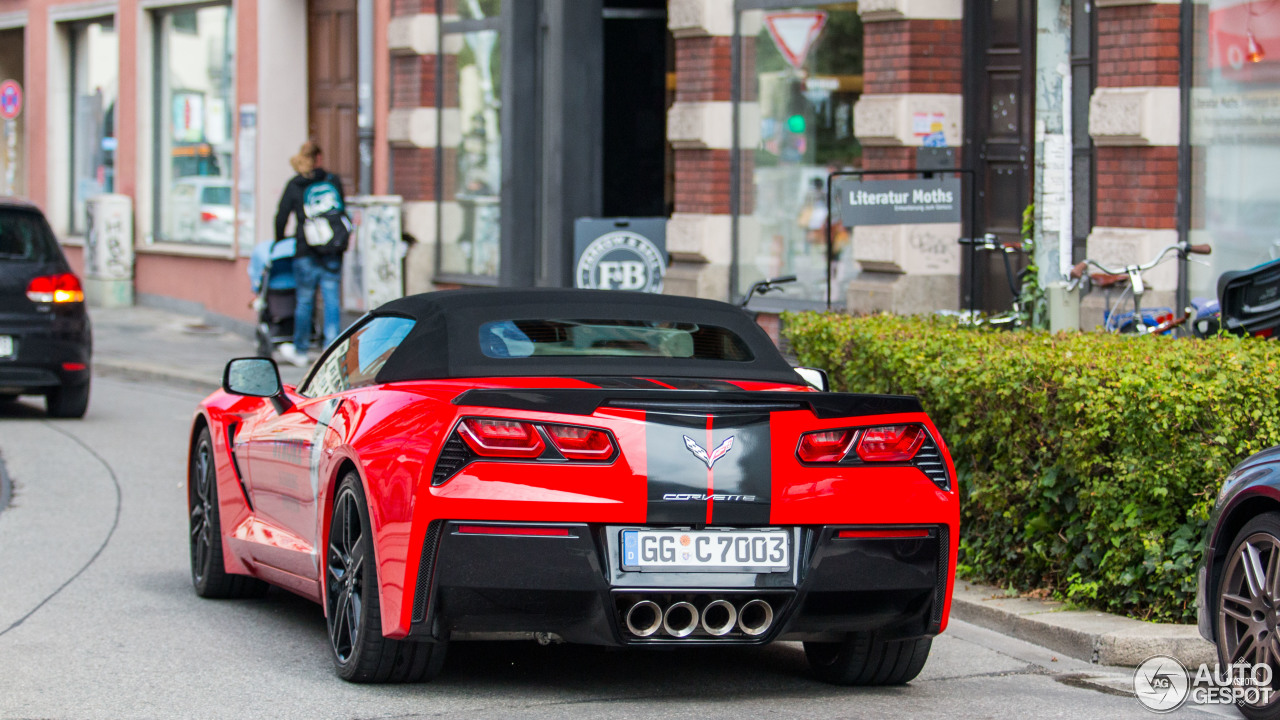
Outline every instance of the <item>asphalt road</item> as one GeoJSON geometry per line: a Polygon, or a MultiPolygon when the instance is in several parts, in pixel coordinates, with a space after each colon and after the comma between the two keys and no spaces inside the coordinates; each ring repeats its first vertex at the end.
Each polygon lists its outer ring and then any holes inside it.
{"type": "MultiPolygon", "coordinates": [[[[790,643],[755,649],[637,652],[519,643],[455,643],[441,678],[418,686],[355,686],[334,677],[327,652],[325,625],[319,606],[279,590],[254,601],[205,601],[193,595],[189,582],[185,504],[185,441],[197,394],[152,384],[97,377],[89,415],[84,421],[49,421],[36,399],[0,408],[0,459],[14,483],[11,503],[0,511],[0,717],[9,718],[454,718],[841,718],[1155,718],[1124,690],[1130,671],[1094,667],[956,620],[937,641],[922,675],[907,687],[875,689],[834,688],[808,679],[800,645],[790,643]]],[[[1172,717],[1240,717],[1232,710],[1187,708],[1172,717]]]]}

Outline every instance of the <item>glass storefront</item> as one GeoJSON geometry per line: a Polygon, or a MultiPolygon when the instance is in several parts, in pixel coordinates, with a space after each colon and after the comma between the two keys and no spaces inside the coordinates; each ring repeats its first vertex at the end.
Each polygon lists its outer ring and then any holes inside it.
{"type": "Polygon", "coordinates": [[[232,202],[233,123],[235,102],[235,50],[234,17],[230,4],[155,12],[155,46],[158,58],[155,91],[155,239],[159,241],[229,246],[234,238],[234,208],[232,202]]]}
{"type": "Polygon", "coordinates": [[[115,171],[115,120],[118,89],[118,40],[112,18],[74,24],[70,27],[71,105],[72,134],[71,141],[72,166],[70,191],[71,203],[68,228],[73,235],[87,233],[86,200],[99,194],[113,192],[115,171]]]}
{"type": "MultiPolygon", "coordinates": [[[[500,119],[502,92],[501,78],[500,3],[496,0],[457,0],[464,31],[453,34],[460,48],[455,63],[447,63],[442,113],[458,112],[458,138],[444,138],[444,170],[441,251],[439,272],[451,275],[498,277],[500,257],[500,226],[502,167],[502,141],[500,119]]],[[[447,119],[442,124],[447,130],[449,123],[447,119]]]]}
{"type": "MultiPolygon", "coordinates": [[[[759,10],[747,10],[740,13],[739,144],[739,171],[738,293],[744,293],[754,281],[767,277],[795,274],[799,280],[787,293],[788,297],[822,301],[826,298],[827,248],[826,178],[830,172],[861,168],[861,148],[853,129],[853,107],[863,89],[863,29],[855,2],[759,10]]],[[[838,221],[832,229],[835,260],[832,272],[837,284],[857,270],[849,252],[849,233],[838,221]]]]}
{"type": "Polygon", "coordinates": [[[1193,84],[1190,104],[1192,161],[1190,241],[1214,246],[1206,267],[1193,262],[1189,278],[1191,296],[1215,297],[1217,277],[1225,271],[1243,269],[1280,257],[1280,162],[1280,4],[1264,2],[1211,2],[1195,2],[1195,46],[1193,56],[1193,84]]]}

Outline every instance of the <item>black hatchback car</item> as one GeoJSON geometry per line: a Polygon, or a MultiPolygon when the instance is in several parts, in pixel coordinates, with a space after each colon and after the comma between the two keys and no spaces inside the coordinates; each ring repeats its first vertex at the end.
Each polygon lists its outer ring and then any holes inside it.
{"type": "Polygon", "coordinates": [[[73,272],[41,211],[29,203],[12,199],[0,199],[0,403],[11,401],[24,394],[45,395],[48,414],[55,417],[81,418],[87,409],[90,391],[92,336],[80,280],[73,272]]]}

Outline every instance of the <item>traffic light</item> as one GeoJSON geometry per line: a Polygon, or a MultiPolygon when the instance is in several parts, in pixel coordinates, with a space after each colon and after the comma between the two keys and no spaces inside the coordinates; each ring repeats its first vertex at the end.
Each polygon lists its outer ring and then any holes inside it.
{"type": "Polygon", "coordinates": [[[806,129],[806,121],[804,115],[797,113],[789,116],[786,121],[787,129],[791,132],[797,134],[803,134],[806,129]]]}

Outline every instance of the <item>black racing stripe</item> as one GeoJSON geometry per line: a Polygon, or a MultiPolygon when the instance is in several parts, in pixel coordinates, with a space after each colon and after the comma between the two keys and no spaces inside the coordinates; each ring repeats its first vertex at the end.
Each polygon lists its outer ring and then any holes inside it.
{"type": "Polygon", "coordinates": [[[768,525],[770,520],[772,480],[771,471],[771,438],[770,417],[766,414],[717,415],[713,420],[713,442],[718,446],[733,438],[732,449],[714,463],[713,473],[712,525],[747,526],[768,525]]]}
{"type": "Polygon", "coordinates": [[[680,390],[727,391],[740,391],[743,389],[726,381],[668,377],[660,377],[654,376],[654,380],[664,386],[680,390]]]}
{"type": "Polygon", "coordinates": [[[571,378],[583,382],[593,384],[603,389],[666,389],[665,385],[647,379],[632,377],[581,377],[571,378]]]}
{"type": "Polygon", "coordinates": [[[706,502],[700,498],[707,492],[707,466],[686,445],[685,437],[689,437],[700,446],[706,445],[707,419],[706,415],[647,412],[646,417],[646,439],[648,486],[647,524],[660,524],[705,525],[707,509],[706,502]]]}

